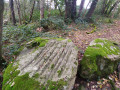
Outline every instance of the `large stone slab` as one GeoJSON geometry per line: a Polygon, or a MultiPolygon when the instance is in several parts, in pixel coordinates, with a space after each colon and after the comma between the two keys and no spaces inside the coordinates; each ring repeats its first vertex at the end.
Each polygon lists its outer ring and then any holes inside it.
{"type": "Polygon", "coordinates": [[[84,54],[84,56],[81,62],[80,61],[80,66],[79,70],[80,76],[86,79],[92,80],[94,79],[96,80],[103,77],[107,77],[110,74],[114,72],[115,69],[116,71],[117,67],[117,66],[120,60],[120,49],[118,45],[112,41],[110,41],[104,38],[100,38],[93,40],[87,48],[84,54]]]}
{"type": "MultiPolygon", "coordinates": [[[[3,86],[3,90],[9,87],[10,88],[17,88],[18,84],[19,86],[19,88],[16,90],[26,90],[25,88],[32,88],[28,90],[72,90],[72,88],[74,84],[76,76],[78,64],[77,55],[78,52],[75,46],[71,40],[67,39],[57,39],[45,40],[43,39],[40,43],[36,43],[35,40],[30,41],[32,42],[27,43],[27,45],[21,52],[17,58],[16,62],[13,62],[15,63],[9,65],[4,74],[3,86]],[[10,77],[6,79],[7,75],[11,75],[10,77]],[[30,85],[29,82],[31,82],[35,83],[33,85],[30,83],[30,85]],[[7,70],[10,68],[12,68],[11,70],[7,70]],[[45,42],[44,45],[42,43],[45,42]],[[20,88],[20,85],[21,86],[23,87],[20,88]],[[25,76],[26,78],[26,79],[24,78],[25,76]],[[45,44],[46,42],[46,46],[45,44]],[[14,77],[13,75],[14,73],[14,77]],[[26,81],[30,81],[28,82],[26,81]],[[28,87],[26,86],[28,85],[28,87]],[[40,44],[41,43],[41,46],[40,44]]],[[[38,37],[36,41],[38,41],[40,40],[38,37]]]]}

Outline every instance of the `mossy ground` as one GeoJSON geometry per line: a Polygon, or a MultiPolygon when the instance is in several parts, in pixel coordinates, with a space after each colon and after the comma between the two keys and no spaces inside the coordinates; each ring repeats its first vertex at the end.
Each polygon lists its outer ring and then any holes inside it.
{"type": "Polygon", "coordinates": [[[95,45],[89,46],[86,50],[83,58],[80,64],[81,68],[80,66],[80,74],[83,78],[92,79],[94,78],[95,79],[99,77],[107,76],[107,75],[111,73],[116,69],[118,61],[114,61],[114,62],[109,59],[108,56],[109,55],[115,54],[113,55],[118,55],[120,52],[119,48],[115,45],[114,44],[113,42],[107,40],[97,39],[94,42],[97,44],[95,45]],[[111,49],[111,46],[114,47],[116,48],[111,49]],[[101,43],[104,45],[99,44],[101,43]]]}

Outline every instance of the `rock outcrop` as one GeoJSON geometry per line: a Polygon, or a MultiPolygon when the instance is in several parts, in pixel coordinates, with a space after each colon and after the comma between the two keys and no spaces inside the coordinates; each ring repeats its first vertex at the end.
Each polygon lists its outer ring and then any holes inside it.
{"type": "Polygon", "coordinates": [[[93,79],[97,79],[102,77],[106,77],[110,74],[114,72],[114,71],[117,67],[118,63],[120,60],[120,50],[119,46],[115,43],[106,39],[100,38],[99,39],[93,40],[87,48],[84,54],[84,56],[81,62],[80,63],[79,72],[80,76],[86,79],[93,80],[93,79]]]}
{"type": "Polygon", "coordinates": [[[21,52],[17,58],[17,60],[9,65],[5,71],[3,77],[3,90],[12,90],[10,89],[17,90],[72,90],[72,88],[74,84],[76,76],[78,64],[77,57],[78,50],[76,50],[76,48],[74,44],[68,39],[42,39],[38,37],[39,38],[37,38],[26,44],[26,46],[21,52]]]}

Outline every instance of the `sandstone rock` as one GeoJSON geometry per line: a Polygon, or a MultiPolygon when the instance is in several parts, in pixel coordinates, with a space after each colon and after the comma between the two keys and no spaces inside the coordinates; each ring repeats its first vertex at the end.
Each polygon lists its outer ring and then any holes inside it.
{"type": "Polygon", "coordinates": [[[113,72],[117,67],[118,63],[120,60],[120,49],[117,44],[113,42],[106,39],[100,38],[99,39],[93,40],[87,48],[84,54],[84,56],[81,62],[80,61],[80,66],[79,70],[80,76],[86,79],[90,79],[90,80],[99,78],[103,77],[107,77],[109,74],[113,73],[113,72]]]}
{"type": "Polygon", "coordinates": [[[3,78],[3,90],[5,89],[8,90],[7,88],[14,88],[14,90],[72,90],[72,88],[74,85],[75,80],[77,71],[78,63],[77,59],[77,55],[78,51],[76,50],[75,45],[70,41],[72,40],[64,39],[44,39],[38,38],[34,40],[28,43],[27,42],[27,47],[24,48],[21,52],[17,58],[16,62],[13,63],[9,65],[5,71],[3,78]],[[44,45],[41,43],[45,42],[44,45]],[[32,47],[29,46],[31,45],[32,47]],[[40,45],[41,44],[43,45],[40,45]]]}

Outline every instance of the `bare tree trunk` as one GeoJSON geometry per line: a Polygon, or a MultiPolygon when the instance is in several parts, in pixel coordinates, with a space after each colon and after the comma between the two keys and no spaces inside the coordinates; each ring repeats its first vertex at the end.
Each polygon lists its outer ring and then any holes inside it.
{"type": "Polygon", "coordinates": [[[66,19],[69,18],[71,19],[71,9],[72,5],[71,0],[67,0],[69,1],[65,0],[65,17],[66,19]]]}
{"type": "Polygon", "coordinates": [[[86,18],[89,19],[92,15],[96,7],[98,0],[93,0],[93,1],[89,10],[87,14],[86,13],[86,18]]]}
{"type": "Polygon", "coordinates": [[[33,13],[35,4],[35,0],[33,1],[33,5],[31,9],[29,21],[29,23],[32,19],[33,13]]]}
{"type": "Polygon", "coordinates": [[[71,18],[73,21],[76,17],[76,0],[72,0],[71,13],[71,18]]]}
{"type": "Polygon", "coordinates": [[[4,0],[0,0],[0,65],[2,61],[2,34],[3,28],[2,30],[3,21],[3,17],[4,5],[4,0]]]}
{"type": "Polygon", "coordinates": [[[80,17],[81,14],[84,6],[85,0],[81,0],[81,4],[80,5],[78,17],[80,17]]]}
{"type": "Polygon", "coordinates": [[[44,6],[45,0],[40,0],[40,20],[44,18],[44,6]]]}
{"type": "Polygon", "coordinates": [[[20,4],[19,0],[18,1],[17,3],[17,0],[15,0],[18,11],[19,20],[20,26],[22,24],[21,19],[21,13],[20,8],[20,4]]]}
{"type": "Polygon", "coordinates": [[[12,19],[13,26],[14,24],[15,26],[16,22],[14,10],[14,4],[13,0],[9,0],[10,11],[12,19]]]}

